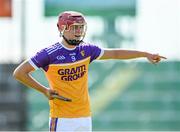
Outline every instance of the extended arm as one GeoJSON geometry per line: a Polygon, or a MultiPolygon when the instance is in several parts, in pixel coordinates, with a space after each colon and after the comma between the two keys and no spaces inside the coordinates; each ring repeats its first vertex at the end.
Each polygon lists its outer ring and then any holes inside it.
{"type": "Polygon", "coordinates": [[[108,50],[104,50],[104,54],[103,55],[100,59],[102,60],[103,59],[131,59],[145,57],[152,63],[157,63],[162,59],[166,59],[166,57],[161,56],[157,54],[153,54],[146,52],[137,51],[133,50],[129,50],[113,49],[106,49],[108,50]]]}

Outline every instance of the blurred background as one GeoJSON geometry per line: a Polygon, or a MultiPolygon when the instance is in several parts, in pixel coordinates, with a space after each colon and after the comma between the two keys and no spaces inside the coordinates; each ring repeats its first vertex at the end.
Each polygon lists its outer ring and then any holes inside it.
{"type": "MultiPolygon", "coordinates": [[[[93,118],[93,130],[137,130],[158,130],[165,131],[163,130],[173,131],[180,130],[180,0],[88,0],[90,1],[77,0],[0,0],[0,47],[1,51],[0,60],[0,130],[17,130],[48,130],[49,111],[48,100],[41,94],[22,85],[12,78],[12,73],[19,63],[35,54],[39,50],[57,42],[60,39],[56,24],[57,22],[57,15],[61,12],[67,10],[73,10],[82,12],[86,17],[88,25],[87,35],[85,40],[102,47],[111,48],[134,49],[154,53],[158,53],[169,58],[156,65],[149,64],[146,59],[126,60],[118,60],[96,61],[91,64],[89,70],[89,88],[91,99],[93,118]]],[[[43,84],[48,85],[42,70],[38,70],[32,74],[35,78],[43,84]]]]}

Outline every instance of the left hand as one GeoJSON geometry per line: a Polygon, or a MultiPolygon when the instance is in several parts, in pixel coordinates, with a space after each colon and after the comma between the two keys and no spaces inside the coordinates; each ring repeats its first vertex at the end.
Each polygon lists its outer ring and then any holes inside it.
{"type": "Polygon", "coordinates": [[[68,98],[64,97],[60,95],[59,95],[57,91],[49,88],[47,88],[44,94],[45,94],[45,95],[49,100],[56,99],[54,98],[61,100],[71,102],[72,100],[68,98]]]}
{"type": "Polygon", "coordinates": [[[166,57],[162,56],[161,56],[158,54],[149,54],[146,56],[149,61],[153,64],[155,64],[161,61],[161,59],[168,59],[166,57]]]}

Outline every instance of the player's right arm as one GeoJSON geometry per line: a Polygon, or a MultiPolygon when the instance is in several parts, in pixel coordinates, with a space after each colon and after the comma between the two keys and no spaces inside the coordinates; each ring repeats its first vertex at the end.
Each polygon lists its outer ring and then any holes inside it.
{"type": "Polygon", "coordinates": [[[57,94],[56,91],[55,91],[44,86],[34,79],[34,78],[29,74],[35,70],[33,66],[27,61],[29,60],[27,60],[25,61],[18,66],[13,73],[14,78],[16,79],[25,85],[34,89],[42,93],[49,99],[53,99],[52,94],[57,94]]]}

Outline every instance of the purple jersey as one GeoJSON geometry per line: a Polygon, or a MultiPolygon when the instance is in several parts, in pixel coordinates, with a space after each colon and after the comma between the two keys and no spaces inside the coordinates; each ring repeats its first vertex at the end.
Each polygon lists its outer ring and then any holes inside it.
{"type": "Polygon", "coordinates": [[[94,60],[100,58],[103,54],[103,50],[100,48],[94,45],[83,43],[73,49],[67,48],[60,43],[59,42],[47,48],[43,49],[34,56],[32,57],[30,61],[32,65],[36,68],[42,68],[46,71],[48,70],[48,66],[51,64],[58,64],[71,63],[82,60],[88,57],[90,57],[90,63],[94,60]],[[33,61],[33,65],[32,63],[33,61]]]}

